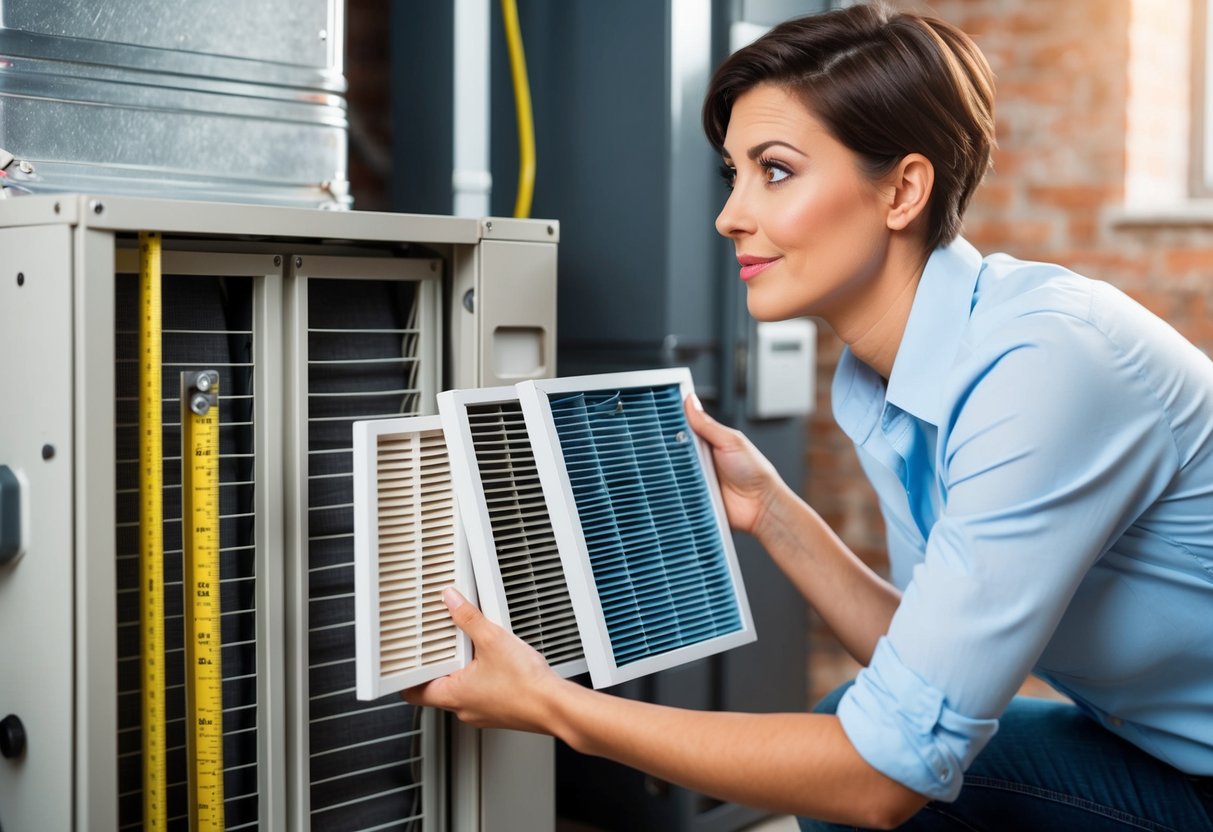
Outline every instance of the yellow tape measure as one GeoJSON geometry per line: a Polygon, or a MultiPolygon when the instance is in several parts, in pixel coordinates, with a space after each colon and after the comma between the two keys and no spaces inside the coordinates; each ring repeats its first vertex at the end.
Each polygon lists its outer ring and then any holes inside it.
{"type": "Polygon", "coordinates": [[[141,599],[140,614],[144,830],[162,832],[167,828],[165,713],[163,556],[163,512],[161,254],[161,234],[140,232],[139,425],[140,574],[141,599]]]}
{"type": "Polygon", "coordinates": [[[182,415],[182,524],[184,559],[187,744],[190,790],[190,828],[196,832],[224,829],[223,748],[220,597],[219,414],[219,374],[213,370],[181,373],[182,415]]]}

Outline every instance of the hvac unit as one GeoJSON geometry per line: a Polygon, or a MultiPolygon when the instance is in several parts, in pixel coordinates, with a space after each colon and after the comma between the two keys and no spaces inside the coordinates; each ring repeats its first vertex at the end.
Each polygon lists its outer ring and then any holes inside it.
{"type": "Polygon", "coordinates": [[[0,706],[6,759],[0,759],[0,829],[145,829],[143,731],[164,733],[166,828],[185,829],[191,784],[187,779],[179,382],[182,371],[216,370],[219,381],[218,467],[224,811],[228,829],[295,830],[397,829],[468,832],[552,827],[552,745],[528,735],[470,730],[388,695],[366,703],[355,696],[354,422],[435,413],[439,388],[497,385],[553,373],[556,226],[542,222],[354,213],[127,198],[45,195],[0,201],[0,583],[0,706]],[[156,373],[142,373],[139,232],[162,234],[163,610],[164,717],[146,722],[142,711],[140,529],[150,527],[139,490],[139,390],[156,373]]]}
{"type": "Polygon", "coordinates": [[[356,512],[368,520],[360,527],[359,552],[365,569],[358,602],[361,631],[369,635],[390,620],[408,620],[407,638],[394,629],[359,651],[359,673],[370,682],[396,681],[386,656],[403,645],[410,661],[406,685],[448,673],[463,661],[439,596],[443,585],[464,583],[461,530],[466,531],[475,573],[475,589],[485,613],[538,650],[559,673],[569,676],[589,670],[594,687],[605,687],[688,662],[755,640],[755,632],[709,454],[684,419],[683,398],[693,390],[688,369],[673,369],[526,382],[510,388],[447,391],[438,395],[441,418],[362,423],[355,429],[368,435],[355,496],[356,512]],[[409,611],[385,608],[383,590],[390,580],[409,611]],[[426,667],[416,665],[428,644],[439,645],[426,667]],[[422,545],[426,521],[437,545],[422,545]],[[385,454],[384,447],[409,449],[385,454]],[[460,512],[451,503],[452,485],[460,512]]]}

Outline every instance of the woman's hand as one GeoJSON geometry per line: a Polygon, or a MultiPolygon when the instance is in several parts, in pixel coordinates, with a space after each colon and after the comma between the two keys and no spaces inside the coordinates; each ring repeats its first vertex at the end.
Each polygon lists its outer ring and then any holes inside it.
{"type": "Polygon", "coordinates": [[[706,414],[697,398],[692,395],[685,398],[684,405],[690,426],[711,448],[725,508],[731,526],[740,531],[755,534],[775,498],[785,486],[774,467],[741,432],[724,426],[706,414]]]}
{"type": "Polygon", "coordinates": [[[411,704],[432,706],[451,711],[463,722],[482,728],[505,728],[551,734],[550,722],[553,715],[552,698],[560,686],[569,684],[555,673],[540,654],[516,636],[490,621],[455,589],[449,588],[442,593],[453,620],[473,640],[473,659],[469,665],[449,675],[402,691],[402,697],[411,704]]]}

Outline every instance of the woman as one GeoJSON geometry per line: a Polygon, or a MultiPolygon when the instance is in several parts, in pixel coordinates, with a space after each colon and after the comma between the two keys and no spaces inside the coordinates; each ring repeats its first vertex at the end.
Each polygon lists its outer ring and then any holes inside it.
{"type": "Polygon", "coordinates": [[[687,402],[690,425],[711,445],[732,527],[754,534],[865,669],[812,715],[686,712],[612,697],[557,678],[534,652],[450,592],[451,615],[474,639],[476,658],[467,669],[405,693],[408,701],[450,709],[473,724],[551,733],[586,753],[603,755],[705,793],[803,816],[805,829],[848,826],[925,829],[1200,829],[1213,827],[1213,413],[1213,363],[1172,330],[1114,289],[1054,266],[981,255],[957,235],[965,208],[989,164],[993,133],[993,75],[969,37],[942,21],[862,5],[784,24],[727,60],[712,80],[703,115],[708,138],[721,150],[732,191],[716,227],[734,242],[751,313],[764,321],[812,314],[826,321],[847,344],[832,387],[835,417],[854,442],[887,521],[893,585],[869,571],[779,477],[749,443],[687,402]],[[1032,670],[1069,696],[1075,704],[1012,698],[1032,670]]]}

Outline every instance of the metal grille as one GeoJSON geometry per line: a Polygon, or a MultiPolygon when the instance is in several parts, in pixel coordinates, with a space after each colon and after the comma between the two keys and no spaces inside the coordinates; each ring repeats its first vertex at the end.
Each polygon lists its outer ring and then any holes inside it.
{"type": "Polygon", "coordinates": [[[742,630],[743,625],[721,535],[684,412],[679,384],[590,391],[551,399],[553,418],[616,662],[621,665],[742,630]]]}
{"type": "MultiPolygon", "coordinates": [[[[163,429],[166,716],[169,829],[188,829],[183,623],[179,377],[184,370],[218,369],[221,379],[220,441],[221,579],[225,813],[227,829],[255,829],[258,821],[256,598],[254,490],[255,462],[253,419],[254,371],[252,320],[252,279],[164,275],[163,286],[163,429]]],[[[143,828],[142,803],[138,461],[138,281],[135,275],[119,274],[116,278],[117,537],[119,829],[132,830],[143,828]]]]}
{"type": "Polygon", "coordinates": [[[308,606],[310,782],[311,829],[316,830],[416,830],[423,826],[420,712],[393,696],[366,703],[355,698],[355,660],[352,424],[355,420],[416,414],[420,403],[419,312],[416,284],[406,281],[312,279],[308,280],[308,606]]]}
{"type": "Polygon", "coordinates": [[[479,478],[482,485],[512,631],[542,654],[553,665],[584,658],[582,646],[564,573],[520,405],[515,401],[466,406],[479,478]]]}
{"type": "Polygon", "coordinates": [[[441,430],[411,435],[386,435],[379,438],[377,449],[377,496],[379,523],[379,574],[378,589],[381,674],[388,675],[455,658],[457,632],[441,600],[442,589],[452,584],[455,577],[455,537],[454,498],[450,485],[449,464],[441,430]]]}

